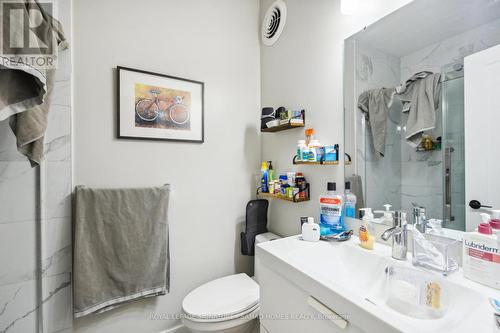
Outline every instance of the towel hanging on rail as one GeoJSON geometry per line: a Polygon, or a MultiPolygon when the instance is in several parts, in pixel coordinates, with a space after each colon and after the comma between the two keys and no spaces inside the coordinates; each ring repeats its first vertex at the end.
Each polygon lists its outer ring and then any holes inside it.
{"type": "Polygon", "coordinates": [[[81,317],[89,314],[107,311],[131,300],[167,294],[169,287],[169,262],[167,214],[170,185],[160,187],[124,189],[95,189],[79,186],[75,188],[74,237],[74,262],[73,266],[74,282],[74,317],[81,317]]]}

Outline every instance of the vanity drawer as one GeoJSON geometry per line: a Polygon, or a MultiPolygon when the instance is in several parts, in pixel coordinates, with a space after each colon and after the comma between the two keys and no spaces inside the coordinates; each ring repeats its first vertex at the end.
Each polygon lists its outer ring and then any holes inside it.
{"type": "Polygon", "coordinates": [[[325,305],[316,297],[310,294],[275,272],[265,265],[259,265],[261,317],[261,323],[269,333],[279,333],[283,332],[292,333],[314,332],[319,333],[326,332],[331,333],[338,332],[353,333],[364,332],[361,329],[350,322],[348,316],[339,313],[325,305]]]}

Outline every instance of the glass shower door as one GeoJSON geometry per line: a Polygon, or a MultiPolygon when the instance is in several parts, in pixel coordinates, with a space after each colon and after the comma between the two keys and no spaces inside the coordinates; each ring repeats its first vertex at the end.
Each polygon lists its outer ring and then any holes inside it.
{"type": "Polygon", "coordinates": [[[443,227],[459,230],[465,230],[465,172],[464,129],[464,85],[463,70],[443,73],[442,90],[442,102],[443,132],[442,143],[444,188],[443,213],[443,227]]]}

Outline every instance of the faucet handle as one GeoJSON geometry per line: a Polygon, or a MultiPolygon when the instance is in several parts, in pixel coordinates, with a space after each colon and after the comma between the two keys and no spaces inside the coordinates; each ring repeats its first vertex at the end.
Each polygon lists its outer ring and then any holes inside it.
{"type": "Polygon", "coordinates": [[[399,227],[403,226],[407,224],[406,217],[406,212],[397,210],[399,211],[395,211],[394,218],[393,220],[394,226],[398,226],[399,227]]]}

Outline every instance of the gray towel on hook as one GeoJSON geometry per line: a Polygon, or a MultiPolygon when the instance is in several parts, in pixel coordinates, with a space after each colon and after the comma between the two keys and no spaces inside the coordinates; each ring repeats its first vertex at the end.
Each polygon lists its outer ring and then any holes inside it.
{"type": "Polygon", "coordinates": [[[360,94],[358,98],[358,108],[362,111],[368,114],[368,121],[369,121],[372,134],[372,138],[374,149],[379,157],[384,157],[385,153],[385,146],[387,126],[388,109],[392,102],[392,99],[395,91],[393,87],[392,89],[385,88],[368,90],[360,94]]]}
{"type": "Polygon", "coordinates": [[[351,191],[356,197],[356,215],[357,217],[360,209],[365,207],[364,200],[363,191],[362,180],[360,175],[353,174],[353,175],[349,177],[345,180],[351,182],[351,191]]]}
{"type": "Polygon", "coordinates": [[[128,189],[95,189],[77,186],[75,190],[74,253],[73,273],[74,277],[74,317],[81,317],[89,314],[107,311],[131,300],[167,294],[169,287],[169,262],[167,214],[169,194],[169,185],[163,187],[128,189]]]}
{"type": "MultiPolygon", "coordinates": [[[[3,47],[0,54],[0,121],[10,117],[10,126],[16,136],[18,151],[27,157],[33,167],[40,163],[44,154],[44,137],[47,126],[47,120],[50,103],[49,99],[53,86],[58,51],[68,48],[60,22],[53,18],[44,10],[44,5],[32,0],[26,0],[22,2],[16,2],[0,0],[0,5],[6,12],[9,4],[16,6],[16,12],[21,12],[25,18],[32,20],[38,16],[28,14],[36,9],[40,14],[41,22],[30,22],[30,26],[36,26],[36,38],[30,38],[30,47],[37,50],[36,54],[25,54],[25,47],[19,47],[10,49],[3,47]],[[52,54],[47,51],[48,44],[53,46],[52,54]]],[[[0,23],[0,35],[9,34],[14,41],[23,40],[26,32],[23,20],[11,20],[9,26],[0,23]]]]}
{"type": "Polygon", "coordinates": [[[433,74],[430,72],[421,72],[414,75],[401,86],[397,90],[403,106],[403,112],[408,112],[408,119],[406,125],[406,133],[405,138],[410,145],[416,147],[421,143],[422,136],[425,131],[429,131],[435,128],[436,120],[436,111],[439,106],[441,86],[439,73],[433,74]]]}

